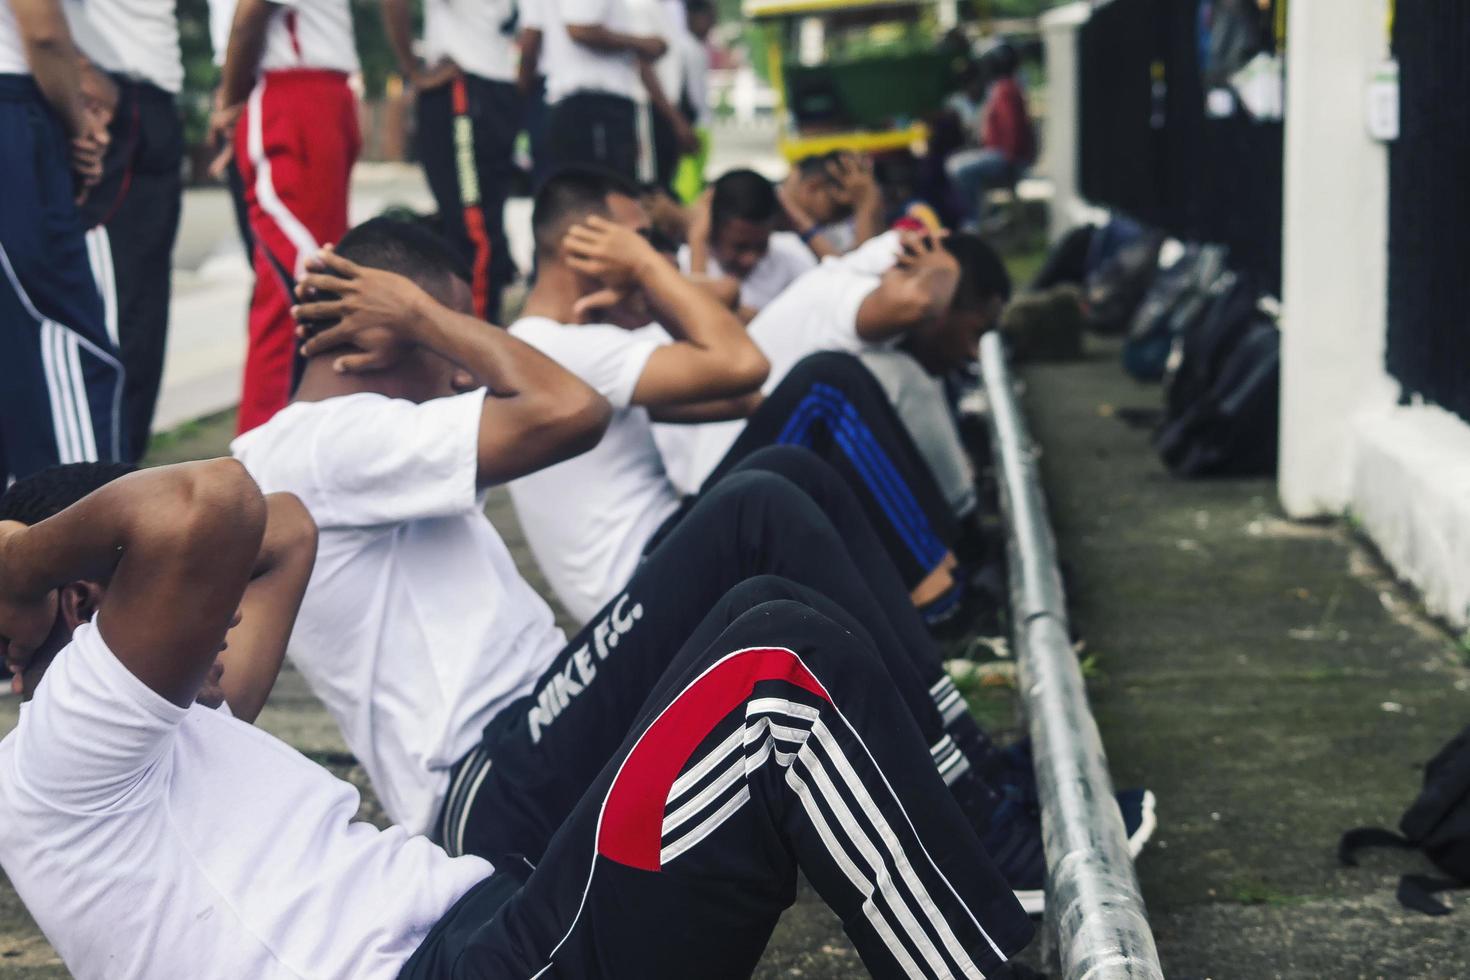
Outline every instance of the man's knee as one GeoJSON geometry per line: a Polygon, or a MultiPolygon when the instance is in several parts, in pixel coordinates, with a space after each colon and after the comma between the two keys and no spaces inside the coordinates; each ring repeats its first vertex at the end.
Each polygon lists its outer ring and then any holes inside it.
{"type": "Polygon", "coordinates": [[[858,357],[848,353],[825,351],[809,355],[797,363],[782,381],[782,386],[789,384],[804,388],[820,382],[849,391],[854,389],[881,390],[876,380],[858,357]]]}
{"type": "Polygon", "coordinates": [[[823,685],[829,687],[834,683],[852,684],[891,683],[889,676],[870,640],[823,614],[801,599],[802,587],[778,576],[763,575],[748,579],[736,586],[727,596],[733,600],[737,594],[752,603],[734,618],[724,635],[742,647],[767,646],[792,650],[823,685]]]}
{"type": "Polygon", "coordinates": [[[701,515],[704,522],[712,521],[718,524],[728,521],[736,527],[755,516],[778,527],[785,525],[794,530],[810,520],[815,503],[798,485],[779,471],[743,468],[728,474],[703,496],[690,516],[701,515]]]}
{"type": "Polygon", "coordinates": [[[762,472],[783,478],[808,494],[818,499],[833,486],[843,482],[835,470],[817,453],[808,447],[794,444],[783,444],[765,447],[752,453],[737,468],[736,472],[762,472]]]}

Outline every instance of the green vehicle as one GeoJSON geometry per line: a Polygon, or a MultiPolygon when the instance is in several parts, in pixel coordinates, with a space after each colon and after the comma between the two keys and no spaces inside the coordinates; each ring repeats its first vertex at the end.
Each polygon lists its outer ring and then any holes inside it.
{"type": "Polygon", "coordinates": [[[840,149],[878,153],[921,146],[928,136],[922,119],[935,110],[954,87],[956,75],[967,53],[963,43],[947,39],[956,19],[956,0],[745,0],[744,15],[765,29],[769,70],[784,123],[780,139],[781,153],[791,160],[840,149]]]}

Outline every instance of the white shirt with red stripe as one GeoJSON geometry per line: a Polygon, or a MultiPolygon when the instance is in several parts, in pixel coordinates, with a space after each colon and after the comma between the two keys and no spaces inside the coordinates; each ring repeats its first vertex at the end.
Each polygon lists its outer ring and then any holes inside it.
{"type": "Polygon", "coordinates": [[[360,69],[348,0],[280,0],[268,26],[260,68],[262,72],[305,68],[355,73],[360,69]]]}
{"type": "Polygon", "coordinates": [[[515,78],[519,56],[515,33],[515,0],[425,0],[424,17],[424,60],[431,67],[447,57],[468,74],[495,81],[512,82],[515,78]]]}

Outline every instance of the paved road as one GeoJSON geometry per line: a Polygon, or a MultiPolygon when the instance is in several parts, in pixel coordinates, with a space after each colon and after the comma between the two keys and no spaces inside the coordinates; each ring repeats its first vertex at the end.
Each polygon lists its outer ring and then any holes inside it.
{"type": "MultiPolygon", "coordinates": [[[[187,190],[175,258],[174,297],[165,372],[155,431],[165,431],[182,423],[236,404],[245,346],[245,313],[253,280],[242,251],[229,198],[223,187],[187,190]]],[[[351,198],[351,219],[355,224],[397,204],[427,214],[435,208],[418,166],[401,164],[361,164],[355,169],[351,198]]],[[[754,166],[777,177],[784,166],[774,152],[774,134],[770,129],[722,129],[715,134],[710,171],[716,174],[735,166],[754,166]]],[[[531,267],[530,202],[523,198],[510,201],[507,210],[507,229],[514,258],[523,270],[531,267]]]]}

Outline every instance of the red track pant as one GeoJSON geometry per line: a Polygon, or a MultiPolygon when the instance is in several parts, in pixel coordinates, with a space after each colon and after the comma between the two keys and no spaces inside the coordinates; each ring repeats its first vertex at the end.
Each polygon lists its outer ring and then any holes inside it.
{"type": "Polygon", "coordinates": [[[255,249],[253,257],[256,281],[249,312],[249,339],[238,424],[241,433],[263,423],[288,402],[292,378],[294,327],[289,313],[292,284],[306,258],[322,244],[336,241],[348,229],[348,179],[361,145],[354,97],[342,72],[304,69],[266,72],[254,90],[238,122],[235,139],[236,162],[241,173],[255,249]]]}

